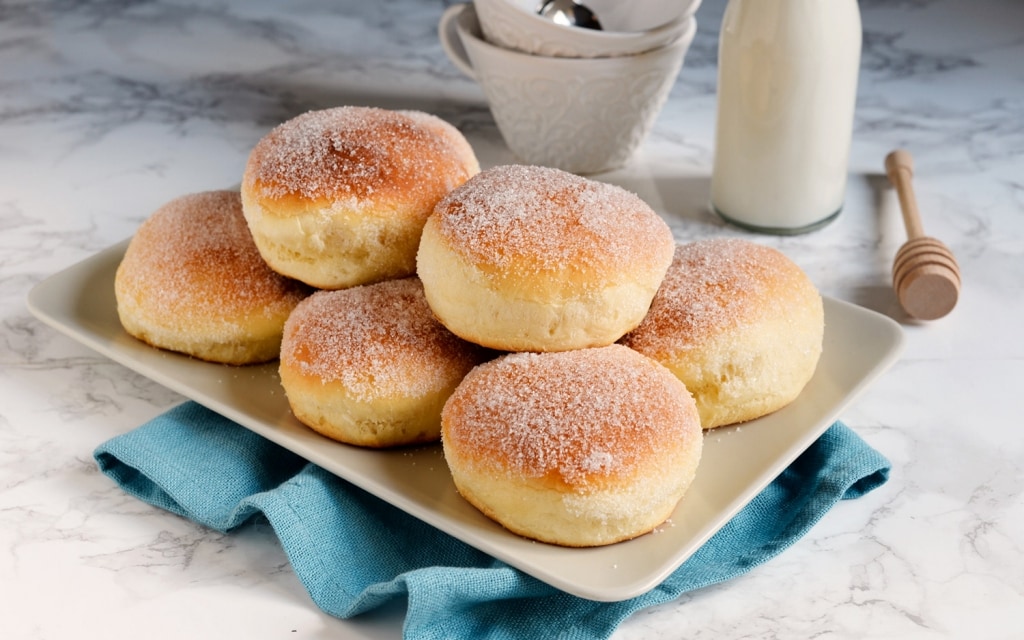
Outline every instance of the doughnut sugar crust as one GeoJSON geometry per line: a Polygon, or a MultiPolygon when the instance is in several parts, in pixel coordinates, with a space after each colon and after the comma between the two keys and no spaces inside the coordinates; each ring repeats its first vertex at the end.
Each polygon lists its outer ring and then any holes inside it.
{"type": "Polygon", "coordinates": [[[335,289],[414,275],[415,257],[423,224],[438,200],[480,170],[471,146],[456,128],[436,116],[417,111],[400,111],[366,107],[347,106],[306,112],[275,127],[253,147],[246,165],[241,188],[245,214],[260,252],[274,270],[319,288],[335,289]]]}
{"type": "Polygon", "coordinates": [[[583,547],[611,544],[649,532],[669,518],[695,476],[704,443],[696,406],[683,384],[661,365],[625,347],[613,344],[603,347],[552,353],[512,353],[478,366],[465,378],[446,403],[442,416],[442,448],[458,492],[487,516],[521,536],[562,546],[583,547]]]}
{"type": "Polygon", "coordinates": [[[131,240],[115,274],[115,293],[119,318],[127,333],[153,346],[186,354],[208,361],[239,365],[269,361],[278,357],[284,324],[291,311],[310,291],[308,287],[270,270],[255,247],[242,213],[238,191],[211,191],[184,195],[164,205],[143,222],[131,240]]]}
{"type": "Polygon", "coordinates": [[[303,423],[326,437],[350,444],[377,448],[436,441],[440,435],[440,414],[445,401],[467,372],[486,357],[483,349],[460,340],[434,319],[423,295],[421,283],[414,277],[337,290],[318,291],[301,303],[292,314],[285,327],[279,370],[282,384],[294,415],[303,423]]]}
{"type": "Polygon", "coordinates": [[[641,322],[671,260],[674,242],[669,226],[639,197],[619,187],[550,168],[508,164],[484,170],[443,198],[425,224],[416,263],[431,308],[450,330],[468,340],[506,351],[556,351],[608,345],[641,322]]]}
{"type": "Polygon", "coordinates": [[[824,330],[824,314],[821,296],[804,271],[778,250],[740,239],[707,239],[677,246],[673,262],[644,322],[620,342],[664,364],[678,376],[696,400],[704,429],[751,420],[780,409],[795,399],[812,377],[821,354],[824,330]]]}

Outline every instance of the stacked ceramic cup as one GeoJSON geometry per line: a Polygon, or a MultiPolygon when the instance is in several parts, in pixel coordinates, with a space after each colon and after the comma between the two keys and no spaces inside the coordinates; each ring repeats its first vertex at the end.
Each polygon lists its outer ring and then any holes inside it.
{"type": "Polygon", "coordinates": [[[615,169],[625,164],[648,135],[682,67],[684,58],[696,32],[695,13],[701,0],[593,0],[585,3],[601,23],[601,30],[565,25],[540,15],[542,0],[476,0],[471,4],[455,4],[445,12],[438,27],[442,45],[451,62],[480,85],[506,144],[525,163],[554,167],[580,174],[591,174],[615,169]]]}

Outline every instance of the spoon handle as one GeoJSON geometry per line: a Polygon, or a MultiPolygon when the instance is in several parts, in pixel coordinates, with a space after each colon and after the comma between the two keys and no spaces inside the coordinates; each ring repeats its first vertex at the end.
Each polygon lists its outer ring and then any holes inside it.
{"type": "Polygon", "coordinates": [[[907,150],[898,149],[891,152],[886,156],[885,163],[886,172],[897,192],[908,238],[912,239],[925,236],[917,203],[912,184],[912,178],[914,171],[913,158],[907,150]]]}

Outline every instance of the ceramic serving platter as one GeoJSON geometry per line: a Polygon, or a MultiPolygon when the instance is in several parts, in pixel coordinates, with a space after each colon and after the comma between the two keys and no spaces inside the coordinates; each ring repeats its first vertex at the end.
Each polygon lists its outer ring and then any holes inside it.
{"type": "Polygon", "coordinates": [[[274,364],[240,367],[212,364],[149,347],[126,334],[118,320],[113,284],[115,271],[127,245],[127,240],[46,279],[29,292],[28,305],[33,314],[52,327],[101,354],[237,422],[437,528],[561,590],[596,601],[626,600],[652,589],[678,567],[817,438],[899,356],[903,337],[899,325],[885,316],[842,301],[825,298],[826,325],[823,354],[813,378],[798,399],[780,411],[744,425],[717,429],[706,434],[704,451],[696,479],[670,520],[653,533],[626,542],[589,549],[565,548],[531,541],[514,535],[482,515],[456,493],[439,445],[384,451],[362,449],[329,441],[301,425],[291,414],[274,364]]]}

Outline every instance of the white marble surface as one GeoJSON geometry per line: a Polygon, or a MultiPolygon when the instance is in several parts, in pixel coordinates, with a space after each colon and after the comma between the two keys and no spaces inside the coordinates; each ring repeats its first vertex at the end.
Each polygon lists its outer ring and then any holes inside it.
{"type": "MultiPolygon", "coordinates": [[[[122,638],[277,638],[400,637],[401,607],[349,622],[319,613],[295,579],[269,530],[255,526],[224,537],[127,498],[94,468],[90,453],[99,442],[142,423],[180,401],[176,395],[64,338],[29,316],[24,297],[44,277],[128,236],[155,207],[182,193],[237,184],[248,150],[271,126],[306,109],[345,104],[415,107],[438,113],[465,131],[485,165],[511,160],[476,87],[443,57],[434,28],[445,5],[441,0],[253,2],[116,1],[50,2],[0,2],[0,604],[0,637],[7,639],[122,638]]],[[[791,550],[741,578],[629,618],[615,638],[1020,638],[1024,600],[1024,446],[1019,394],[1024,381],[1024,6],[1019,0],[862,0],[865,39],[847,205],[839,221],[817,233],[791,238],[753,238],[782,248],[806,269],[824,293],[870,307],[904,323],[908,343],[903,358],[842,417],[894,463],[890,483],[862,500],[841,504],[791,550]],[[927,231],[951,245],[963,268],[961,303],[949,317],[929,324],[908,322],[900,313],[888,284],[892,256],[904,238],[894,197],[880,173],[883,156],[893,147],[906,146],[917,158],[916,187],[927,231]]],[[[704,0],[696,42],[653,134],[629,168],[603,177],[635,189],[669,219],[680,238],[741,234],[706,213],[714,119],[716,42],[723,1],[704,0]]]]}

